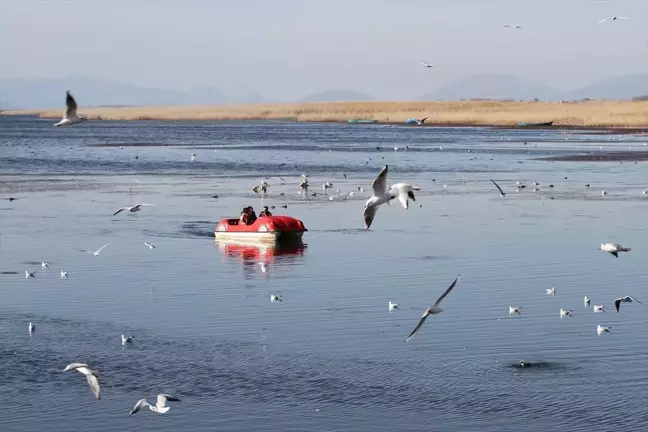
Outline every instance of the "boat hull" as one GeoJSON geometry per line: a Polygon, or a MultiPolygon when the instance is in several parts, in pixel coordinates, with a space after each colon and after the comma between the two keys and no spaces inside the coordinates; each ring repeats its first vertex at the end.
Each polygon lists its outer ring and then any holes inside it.
{"type": "Polygon", "coordinates": [[[288,216],[270,216],[268,217],[258,217],[254,223],[250,225],[241,225],[238,219],[224,219],[219,222],[215,229],[214,235],[216,240],[227,241],[233,241],[247,244],[252,243],[286,243],[300,241],[303,235],[307,230],[302,221],[288,216]]]}
{"type": "Polygon", "coordinates": [[[548,121],[550,122],[540,122],[532,123],[522,122],[518,122],[517,125],[519,127],[536,127],[551,126],[553,125],[553,121],[548,121]]]}

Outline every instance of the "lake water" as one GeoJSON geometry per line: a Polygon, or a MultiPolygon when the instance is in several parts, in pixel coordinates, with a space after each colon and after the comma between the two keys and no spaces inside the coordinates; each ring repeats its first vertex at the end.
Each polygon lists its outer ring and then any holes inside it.
{"type": "Polygon", "coordinates": [[[587,151],[645,149],[646,137],[477,128],[431,128],[263,122],[89,122],[69,128],[54,128],[51,120],[0,116],[0,196],[20,199],[0,201],[0,349],[1,431],[307,431],[632,431],[648,430],[648,194],[648,163],[546,162],[537,158],[587,151]],[[276,206],[274,213],[294,216],[305,222],[304,246],[284,252],[215,243],[212,230],[220,218],[237,215],[245,204],[259,210],[263,204],[276,206]],[[396,202],[381,207],[370,231],[363,231],[362,210],[373,180],[384,164],[389,164],[389,183],[412,182],[422,188],[407,211],[396,202]],[[137,399],[168,393],[180,398],[165,416],[147,411],[127,416],[137,399]],[[426,309],[460,273],[460,282],[442,304],[443,313],[430,317],[415,338],[404,341],[426,309]],[[69,362],[86,362],[100,373],[102,399],[95,400],[82,374],[61,371],[69,362]],[[335,183],[328,195],[356,191],[348,200],[298,195],[299,174],[310,174],[311,190],[321,192],[324,181],[335,183]],[[617,259],[597,249],[609,240],[633,247],[617,259]],[[139,213],[110,216],[117,208],[137,203],[151,203],[139,213]],[[270,187],[264,200],[250,189],[267,176],[270,187]],[[644,304],[624,303],[617,314],[613,299],[633,295],[644,304]],[[597,314],[582,304],[585,294],[607,310],[597,314]],[[136,336],[132,346],[121,347],[120,334],[136,336]],[[508,305],[522,306],[521,317],[508,317],[508,305]],[[503,201],[490,181],[492,176],[508,194],[503,201]],[[519,369],[511,365],[523,358],[538,367],[519,369]],[[111,241],[98,257],[77,250],[94,250],[111,241]],[[597,324],[613,327],[610,334],[596,335],[597,324]],[[559,308],[573,309],[573,317],[559,318],[559,308]],[[283,302],[270,303],[269,293],[282,294],[283,302]],[[400,303],[400,310],[388,313],[388,301],[400,303]],[[32,337],[26,329],[31,320],[37,327],[32,337]],[[25,270],[36,270],[35,278],[25,279],[25,270]],[[529,186],[516,193],[516,180],[529,186]],[[60,270],[69,271],[69,279],[60,280],[60,270]],[[556,297],[544,294],[555,285],[556,297]],[[267,262],[267,273],[257,263],[267,262]]]}

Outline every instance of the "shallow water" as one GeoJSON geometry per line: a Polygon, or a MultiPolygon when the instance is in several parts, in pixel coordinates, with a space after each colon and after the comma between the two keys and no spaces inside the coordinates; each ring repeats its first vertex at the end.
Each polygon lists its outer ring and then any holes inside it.
{"type": "Polygon", "coordinates": [[[0,117],[0,196],[20,199],[0,202],[0,271],[17,274],[0,274],[0,382],[2,431],[136,430],[401,431],[437,430],[542,431],[568,428],[573,431],[638,431],[648,428],[648,294],[648,231],[648,163],[541,162],[534,158],[587,151],[642,149],[646,138],[573,135],[534,130],[492,130],[481,128],[428,128],[302,124],[274,122],[92,122],[68,128],[53,128],[50,120],[0,117]],[[216,222],[249,204],[260,210],[262,203],[278,206],[273,212],[298,217],[308,227],[303,246],[283,253],[216,244],[211,235],[216,222]],[[362,231],[362,206],[373,179],[383,164],[390,164],[389,182],[410,181],[423,188],[406,212],[397,202],[380,209],[370,232],[362,231]],[[313,191],[322,192],[321,184],[330,179],[341,192],[357,191],[349,200],[297,196],[298,175],[309,173],[313,191]],[[181,397],[164,416],[146,411],[127,417],[136,400],[163,392],[181,397]],[[95,401],[82,374],[60,371],[72,361],[85,361],[100,372],[103,399],[95,401]],[[442,304],[444,313],[430,317],[416,337],[403,342],[424,311],[458,275],[462,278],[442,304]],[[597,250],[603,241],[615,241],[633,248],[618,259],[597,250]],[[154,204],[135,214],[111,215],[117,207],[138,202],[154,204]],[[251,189],[262,177],[270,177],[269,196],[262,201],[251,189]],[[613,299],[630,294],[645,303],[625,303],[617,314],[613,299]],[[597,314],[582,304],[584,294],[608,310],[597,314]],[[511,366],[522,358],[545,367],[519,369],[511,366]],[[492,176],[509,193],[503,201],[489,180],[492,176]],[[113,241],[98,257],[77,250],[96,248],[113,241]],[[135,335],[133,346],[121,347],[120,334],[135,335]],[[508,317],[508,305],[522,306],[522,317],[508,317]],[[598,337],[596,324],[612,326],[612,333],[598,337]],[[558,318],[561,307],[575,310],[573,318],[558,318]],[[282,294],[283,302],[270,304],[269,293],[282,294]],[[401,310],[388,313],[387,302],[399,302],[401,310]],[[551,285],[558,289],[555,298],[544,295],[551,285]],[[36,323],[36,334],[28,336],[28,322],[36,323]],[[25,279],[24,270],[36,270],[36,278],[25,279]],[[516,193],[515,180],[529,185],[516,193]],[[60,269],[69,271],[69,279],[59,279],[60,269]],[[258,262],[268,262],[268,272],[262,272],[258,262]],[[144,240],[158,246],[149,251],[144,240]]]}

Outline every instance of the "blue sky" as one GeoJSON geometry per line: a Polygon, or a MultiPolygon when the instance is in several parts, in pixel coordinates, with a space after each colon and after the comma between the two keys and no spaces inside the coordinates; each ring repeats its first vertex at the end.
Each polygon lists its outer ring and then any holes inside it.
{"type": "Polygon", "coordinates": [[[270,99],[294,99],[325,89],[348,88],[366,92],[383,99],[403,99],[417,97],[455,79],[477,73],[507,73],[565,90],[580,87],[606,77],[627,73],[648,72],[648,0],[592,1],[562,0],[532,1],[243,1],[58,1],[0,0],[0,77],[58,77],[74,74],[114,79],[135,84],[184,90],[198,85],[254,89],[270,99]],[[613,15],[631,18],[597,24],[600,19],[613,15]],[[435,69],[422,68],[421,59],[437,65],[435,69]],[[523,29],[503,28],[503,24],[519,24],[523,29]]]}

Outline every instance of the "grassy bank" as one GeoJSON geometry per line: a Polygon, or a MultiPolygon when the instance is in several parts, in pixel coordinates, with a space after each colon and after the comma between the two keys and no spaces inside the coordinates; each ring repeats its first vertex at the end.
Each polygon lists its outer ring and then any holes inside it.
{"type": "MultiPolygon", "coordinates": [[[[475,101],[445,102],[417,102],[340,102],[259,104],[223,106],[162,106],[140,107],[107,107],[79,108],[79,114],[97,120],[220,120],[284,119],[305,122],[345,122],[351,119],[369,119],[384,123],[401,123],[410,117],[420,118],[429,117],[425,124],[504,126],[514,125],[518,122],[544,122],[554,120],[554,126],[578,126],[634,128],[648,127],[648,101],[593,101],[573,103],[475,101]]],[[[48,118],[60,118],[63,109],[47,110],[14,111],[6,114],[35,114],[48,118]]]]}

